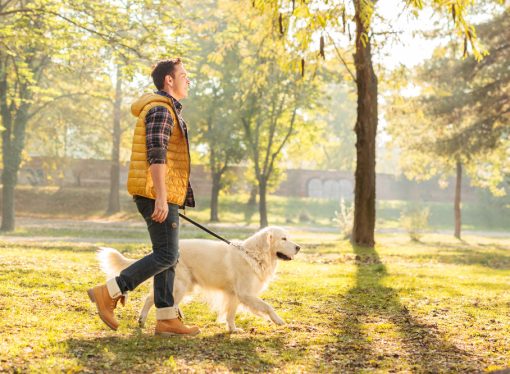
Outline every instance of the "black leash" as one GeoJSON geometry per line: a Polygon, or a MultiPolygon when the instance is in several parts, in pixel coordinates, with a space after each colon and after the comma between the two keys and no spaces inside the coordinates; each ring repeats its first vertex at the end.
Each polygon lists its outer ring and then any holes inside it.
{"type": "Polygon", "coordinates": [[[230,245],[232,244],[231,242],[217,234],[195,221],[181,213],[179,213],[179,216],[184,219],[198,227],[211,235],[217,238],[230,245]]]}

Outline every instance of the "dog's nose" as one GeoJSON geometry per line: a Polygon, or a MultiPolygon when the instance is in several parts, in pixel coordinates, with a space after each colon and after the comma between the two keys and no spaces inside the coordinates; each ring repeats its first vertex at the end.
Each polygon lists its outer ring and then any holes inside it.
{"type": "Polygon", "coordinates": [[[299,252],[300,248],[300,246],[296,245],[295,250],[296,248],[296,253],[299,252]]]}

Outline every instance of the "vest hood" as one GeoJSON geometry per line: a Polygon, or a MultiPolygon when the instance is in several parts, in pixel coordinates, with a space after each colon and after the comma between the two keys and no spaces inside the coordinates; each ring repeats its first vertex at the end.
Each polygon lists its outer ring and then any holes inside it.
{"type": "Polygon", "coordinates": [[[139,116],[145,106],[153,102],[160,102],[165,104],[172,105],[172,103],[170,99],[164,96],[158,94],[152,93],[145,93],[131,105],[131,112],[135,117],[139,116]]]}

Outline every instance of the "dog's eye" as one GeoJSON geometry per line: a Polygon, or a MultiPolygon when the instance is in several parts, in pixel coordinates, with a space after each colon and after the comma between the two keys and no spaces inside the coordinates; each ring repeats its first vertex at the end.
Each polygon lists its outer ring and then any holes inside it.
{"type": "Polygon", "coordinates": [[[283,237],[282,240],[286,241],[288,239],[285,237],[283,237]]]}

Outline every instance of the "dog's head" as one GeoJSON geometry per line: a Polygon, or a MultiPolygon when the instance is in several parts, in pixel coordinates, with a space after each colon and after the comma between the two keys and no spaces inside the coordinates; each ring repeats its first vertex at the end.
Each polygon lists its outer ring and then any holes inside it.
{"type": "Polygon", "coordinates": [[[279,227],[274,226],[270,226],[262,230],[260,234],[264,236],[267,241],[268,247],[272,254],[282,260],[288,261],[294,259],[294,257],[299,251],[301,247],[297,244],[291,241],[287,232],[283,229],[279,227]]]}

